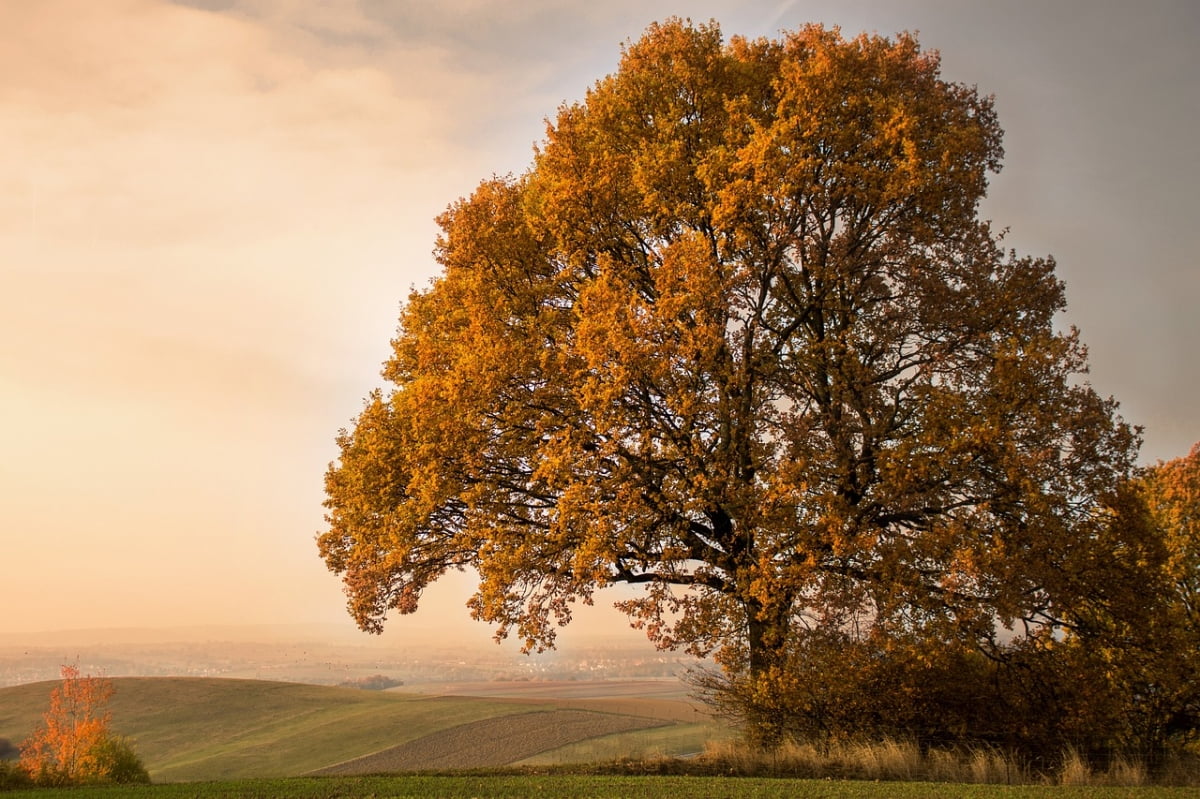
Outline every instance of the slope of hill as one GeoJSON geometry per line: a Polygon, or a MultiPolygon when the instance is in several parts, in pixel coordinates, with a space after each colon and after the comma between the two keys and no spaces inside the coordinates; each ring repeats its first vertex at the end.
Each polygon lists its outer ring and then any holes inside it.
{"type": "MultiPolygon", "coordinates": [[[[671,704],[647,703],[642,710],[624,703],[609,710],[600,702],[581,700],[574,710],[570,701],[428,696],[265,681],[194,678],[114,678],[116,693],[110,705],[114,730],[133,739],[155,782],[294,775],[321,770],[341,763],[344,769],[361,770],[466,767],[505,764],[595,738],[678,723],[683,709],[671,704]],[[515,742],[511,752],[482,744],[498,732],[515,742]]],[[[0,689],[0,737],[20,742],[33,730],[46,706],[53,681],[0,689]]]]}
{"type": "Polygon", "coordinates": [[[663,726],[670,723],[649,718],[567,709],[548,709],[540,712],[514,714],[482,719],[431,733],[420,738],[379,752],[320,770],[321,774],[365,774],[426,769],[453,769],[468,763],[473,767],[494,767],[506,765],[578,741],[634,730],[663,726]]]}

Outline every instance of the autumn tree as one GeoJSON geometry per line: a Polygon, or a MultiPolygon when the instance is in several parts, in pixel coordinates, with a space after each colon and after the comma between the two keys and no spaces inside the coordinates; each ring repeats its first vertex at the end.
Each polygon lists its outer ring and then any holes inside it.
{"type": "MultiPolygon", "coordinates": [[[[1137,581],[1124,581],[1126,596],[1111,604],[1118,611],[1088,615],[1086,627],[1095,632],[1081,641],[1069,636],[1064,643],[1075,646],[1069,653],[1106,693],[1088,702],[1094,708],[1108,708],[1115,745],[1148,753],[1151,758],[1195,740],[1200,729],[1200,443],[1187,456],[1150,466],[1122,485],[1104,507],[1110,534],[1122,542],[1112,560],[1138,575],[1137,581]]],[[[1119,580],[1109,580],[1095,586],[1098,593],[1112,593],[1119,580]]]]}
{"type": "MultiPolygon", "coordinates": [[[[809,26],[775,40],[723,39],[718,26],[671,20],[624,47],[619,69],[559,111],[526,174],[486,180],[439,218],[438,279],[409,295],[383,376],[392,386],[369,396],[326,476],[328,525],[317,543],[328,568],[343,576],[352,614],[363,629],[379,632],[389,611],[414,612],[423,590],[449,569],[477,569],[480,579],[470,612],[534,649],[552,645],[574,604],[615,583],[643,589],[618,605],[660,646],[716,655],[727,671],[768,697],[786,677],[788,655],[813,631],[995,646],[999,628],[1039,637],[1068,624],[1081,586],[1065,569],[1101,544],[1091,506],[1131,468],[1138,437],[1084,380],[1086,356],[1076,331],[1054,325],[1066,302],[1052,259],[1016,256],[977,214],[989,173],[1001,168],[1001,133],[990,97],[941,77],[939,59],[910,36],[843,38],[838,30],[809,26]]],[[[780,735],[766,713],[750,722],[763,741],[780,735]]]]}
{"type": "Polygon", "coordinates": [[[1135,485],[1145,503],[1150,522],[1161,535],[1166,551],[1165,575],[1170,587],[1170,595],[1180,621],[1193,637],[1190,648],[1194,653],[1200,653],[1200,443],[1196,443],[1186,457],[1159,463],[1140,476],[1135,485]]]}
{"type": "Polygon", "coordinates": [[[43,723],[21,747],[20,767],[37,783],[48,785],[68,785],[101,782],[149,782],[148,774],[126,740],[114,735],[110,728],[111,717],[105,708],[114,691],[111,681],[90,675],[81,677],[77,666],[64,665],[61,672],[62,682],[51,692],[49,708],[43,716],[43,723]]]}
{"type": "Polygon", "coordinates": [[[1163,542],[1164,554],[1163,576],[1167,603],[1162,624],[1146,632],[1156,646],[1151,649],[1161,657],[1157,670],[1160,680],[1140,697],[1143,703],[1148,699],[1159,716],[1148,726],[1162,730],[1163,735],[1194,741],[1200,733],[1200,443],[1196,443],[1186,457],[1158,463],[1139,478],[1136,486],[1147,506],[1151,523],[1163,542]]]}

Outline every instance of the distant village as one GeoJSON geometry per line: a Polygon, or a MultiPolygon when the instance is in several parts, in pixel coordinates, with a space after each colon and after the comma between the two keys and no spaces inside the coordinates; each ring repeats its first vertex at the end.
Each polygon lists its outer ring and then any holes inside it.
{"type": "Polygon", "coordinates": [[[111,677],[134,676],[188,676],[262,679],[329,685],[356,685],[365,689],[410,686],[417,690],[422,685],[446,682],[604,680],[678,677],[698,661],[680,654],[599,645],[527,656],[503,647],[457,646],[453,644],[407,649],[313,643],[196,642],[173,643],[34,646],[0,644],[0,687],[57,679],[62,665],[77,663],[81,672],[111,677]]]}

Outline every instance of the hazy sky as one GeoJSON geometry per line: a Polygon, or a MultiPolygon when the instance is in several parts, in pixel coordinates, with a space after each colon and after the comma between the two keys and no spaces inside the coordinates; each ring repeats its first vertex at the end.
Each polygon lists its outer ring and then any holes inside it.
{"type": "MultiPolygon", "coordinates": [[[[942,51],[944,75],[995,94],[1008,153],[985,209],[1020,253],[1056,256],[1071,305],[1062,323],[1078,325],[1090,347],[1093,385],[1121,401],[1125,418],[1146,426],[1145,463],[1183,455],[1200,436],[1200,201],[1200,4],[1179,2],[889,0],[760,2],[741,0],[262,0],[0,0],[0,632],[91,627],[331,621],[348,627],[339,583],[318,558],[313,537],[322,528],[322,481],[337,429],[347,425],[378,378],[403,296],[433,276],[434,216],[489,175],[525,169],[548,116],[616,66],[620,44],[668,15],[718,20],[726,34],[770,35],[814,21],[841,25],[845,33],[917,31],[924,47],[942,51]]],[[[463,580],[435,591],[417,619],[395,624],[388,637],[421,628],[465,629],[463,580]]]]}

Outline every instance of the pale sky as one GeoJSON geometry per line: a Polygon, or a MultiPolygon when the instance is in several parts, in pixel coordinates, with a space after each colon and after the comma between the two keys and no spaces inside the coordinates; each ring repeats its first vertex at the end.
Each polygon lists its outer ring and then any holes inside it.
{"type": "MultiPolygon", "coordinates": [[[[944,75],[995,95],[1007,154],[984,210],[1021,254],[1056,256],[1070,305],[1061,322],[1078,326],[1090,347],[1093,385],[1120,400],[1125,418],[1146,428],[1143,462],[1182,456],[1200,437],[1200,201],[1200,5],[1191,0],[864,1],[628,0],[0,0],[0,632],[109,627],[331,622],[350,628],[339,583],[318,558],[313,538],[322,527],[323,473],[336,454],[334,438],[379,380],[402,298],[435,274],[433,217],[487,176],[524,170],[548,117],[617,65],[620,44],[668,15],[719,20],[726,35],[774,35],[810,21],[841,25],[845,33],[917,31],[923,47],[942,51],[944,75]]],[[[466,620],[464,579],[434,590],[416,619],[395,622],[384,638],[435,627],[487,639],[490,630],[466,620]]],[[[597,611],[580,620],[592,630],[616,618],[597,611]]]]}

